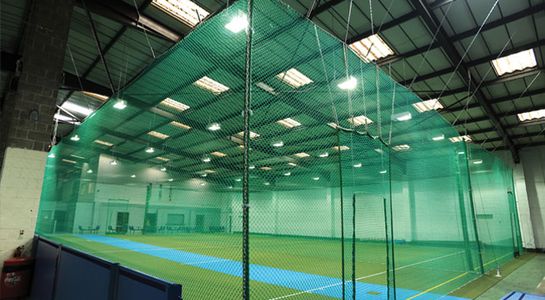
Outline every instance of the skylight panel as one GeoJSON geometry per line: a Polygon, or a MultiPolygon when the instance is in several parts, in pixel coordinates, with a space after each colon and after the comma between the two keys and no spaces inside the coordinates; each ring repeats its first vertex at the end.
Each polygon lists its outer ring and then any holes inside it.
{"type": "Polygon", "coordinates": [[[310,155],[308,153],[302,152],[300,153],[294,154],[294,156],[301,158],[309,157],[310,155]]]}
{"type": "Polygon", "coordinates": [[[277,123],[287,128],[292,128],[296,127],[301,126],[301,123],[291,118],[287,118],[277,121],[277,123]]]}
{"type": "Polygon", "coordinates": [[[499,76],[516,71],[518,71],[537,66],[537,62],[533,48],[516,53],[507,56],[492,60],[492,64],[497,75],[499,76]]]}
{"type": "Polygon", "coordinates": [[[74,113],[77,113],[86,116],[90,115],[94,110],[89,108],[78,105],[72,102],[68,102],[68,101],[61,106],[62,108],[74,113]]]}
{"type": "Polygon", "coordinates": [[[407,144],[401,144],[399,145],[394,146],[391,148],[395,151],[399,151],[398,152],[402,151],[406,151],[410,150],[410,146],[407,144]]]}
{"type": "Polygon", "coordinates": [[[170,98],[166,98],[159,104],[176,110],[182,112],[190,108],[191,107],[183,103],[170,98]]]}
{"type": "Polygon", "coordinates": [[[158,156],[156,157],[154,158],[156,159],[164,162],[168,162],[170,159],[164,157],[158,156]]]}
{"type": "Polygon", "coordinates": [[[542,110],[536,110],[528,112],[521,113],[517,114],[519,121],[523,122],[528,121],[539,119],[544,119],[545,117],[545,109],[540,109],[542,110]]]}
{"type": "Polygon", "coordinates": [[[369,124],[373,123],[373,121],[365,116],[363,115],[359,115],[361,116],[358,116],[348,119],[348,123],[349,122],[355,126],[359,126],[365,124],[369,124]]]}
{"type": "Polygon", "coordinates": [[[229,87],[226,86],[206,76],[205,76],[195,82],[194,84],[199,87],[203,89],[211,92],[215,94],[220,94],[224,92],[229,90],[229,87]]]}
{"type": "Polygon", "coordinates": [[[98,140],[93,141],[96,143],[104,146],[110,147],[113,146],[113,143],[112,143],[105,141],[97,139],[98,140]]]}
{"type": "Polygon", "coordinates": [[[375,61],[386,57],[395,54],[393,51],[384,41],[377,33],[373,35],[368,37],[360,40],[353,43],[349,46],[359,57],[366,61],[375,61]]]}
{"type": "Polygon", "coordinates": [[[309,78],[296,69],[292,68],[287,71],[276,75],[277,78],[288,85],[294,88],[298,88],[305,85],[312,83],[314,81],[309,78]]]}
{"type": "Polygon", "coordinates": [[[171,124],[171,125],[179,128],[188,130],[192,128],[190,126],[180,122],[176,121],[173,121],[169,123],[171,124]]]}
{"type": "Polygon", "coordinates": [[[433,110],[438,110],[443,108],[442,104],[440,103],[438,99],[429,99],[431,100],[426,100],[412,104],[415,109],[420,113],[433,110]]]}
{"type": "Polygon", "coordinates": [[[182,22],[190,27],[193,27],[199,23],[203,19],[209,15],[209,12],[193,2],[188,0],[153,0],[152,4],[168,14],[182,22]]]}
{"type": "Polygon", "coordinates": [[[449,138],[450,141],[454,143],[459,142],[465,141],[466,142],[471,142],[472,140],[471,136],[467,135],[462,135],[464,136],[457,136],[449,138]]]}
{"type": "Polygon", "coordinates": [[[350,147],[343,145],[339,146],[336,146],[332,147],[334,150],[339,151],[339,150],[341,151],[345,151],[350,149],[350,147]]]}
{"type": "Polygon", "coordinates": [[[217,151],[213,152],[210,154],[213,155],[217,157],[223,157],[227,156],[227,154],[217,151]]]}
{"type": "MultiPolygon", "coordinates": [[[[250,139],[254,139],[259,137],[261,135],[255,132],[250,131],[250,139]]],[[[242,139],[244,137],[244,133],[243,131],[238,133],[235,135],[242,139]]]]}
{"type": "Polygon", "coordinates": [[[163,139],[163,140],[169,138],[169,135],[164,134],[160,132],[155,131],[151,131],[147,133],[147,134],[156,138],[163,139]]]}
{"type": "Polygon", "coordinates": [[[267,166],[264,166],[259,169],[267,171],[272,170],[272,168],[267,166]]]}

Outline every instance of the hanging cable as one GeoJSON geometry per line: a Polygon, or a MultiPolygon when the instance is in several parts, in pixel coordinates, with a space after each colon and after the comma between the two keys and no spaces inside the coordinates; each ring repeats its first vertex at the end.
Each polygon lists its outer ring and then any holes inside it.
{"type": "Polygon", "coordinates": [[[146,30],[145,26],[141,25],[140,22],[139,23],[141,17],[138,6],[136,2],[136,0],[133,0],[133,2],[135,9],[137,13],[138,18],[136,23],[141,26],[142,30],[144,34],[149,47],[151,52],[152,57],[155,59],[156,57],[154,50],[152,46],[146,30]]]}

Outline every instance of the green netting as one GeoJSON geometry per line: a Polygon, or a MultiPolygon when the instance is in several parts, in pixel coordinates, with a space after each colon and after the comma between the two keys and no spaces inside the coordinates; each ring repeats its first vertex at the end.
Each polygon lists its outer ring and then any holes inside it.
{"type": "Polygon", "coordinates": [[[344,44],[280,2],[265,0],[250,5],[240,0],[201,25],[161,57],[53,149],[48,160],[36,232],[57,241],[183,285],[184,299],[263,299],[388,299],[439,298],[508,261],[521,250],[511,170],[501,160],[473,145],[455,141],[459,134],[434,110],[423,111],[412,105],[422,100],[398,84],[374,64],[363,61],[344,44]],[[213,91],[198,85],[204,79],[219,89],[213,91]],[[348,78],[354,84],[353,88],[341,89],[348,78]],[[245,31],[244,24],[251,23],[252,32],[245,31]]]}

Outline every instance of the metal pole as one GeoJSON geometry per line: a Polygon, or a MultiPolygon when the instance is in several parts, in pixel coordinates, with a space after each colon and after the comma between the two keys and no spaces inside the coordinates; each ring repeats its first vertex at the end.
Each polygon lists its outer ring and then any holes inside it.
{"type": "MultiPolygon", "coordinates": [[[[339,155],[339,168],[340,190],[340,207],[341,229],[341,258],[342,266],[341,264],[342,286],[342,299],[344,300],[346,295],[345,294],[345,254],[344,223],[344,213],[343,183],[342,168],[341,151],[338,151],[339,155]]],[[[341,144],[340,141],[340,130],[337,130],[337,145],[339,148],[341,144]]]]}

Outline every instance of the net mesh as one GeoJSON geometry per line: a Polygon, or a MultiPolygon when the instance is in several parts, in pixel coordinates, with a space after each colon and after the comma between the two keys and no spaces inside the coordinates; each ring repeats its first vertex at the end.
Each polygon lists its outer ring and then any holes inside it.
{"type": "Polygon", "coordinates": [[[246,286],[254,299],[388,299],[439,298],[513,258],[521,249],[511,169],[496,157],[474,145],[455,141],[459,134],[433,110],[417,109],[418,97],[391,79],[386,72],[358,57],[347,46],[279,1],[263,0],[250,5],[241,0],[200,25],[154,63],[51,150],[47,164],[36,233],[93,254],[183,285],[184,299],[240,299],[246,286]],[[245,80],[248,66],[251,73],[249,124],[245,135],[245,80]],[[248,139],[248,165],[244,168],[244,139],[248,139]],[[246,29],[251,8],[251,35],[246,29]],[[251,66],[247,65],[247,48],[251,55],[251,66]],[[244,206],[243,194],[248,194],[249,204],[244,206]],[[243,256],[243,240],[250,250],[243,256]],[[248,188],[244,188],[245,171],[248,176],[248,188]],[[246,265],[250,271],[247,276],[242,272],[246,265]]]}

